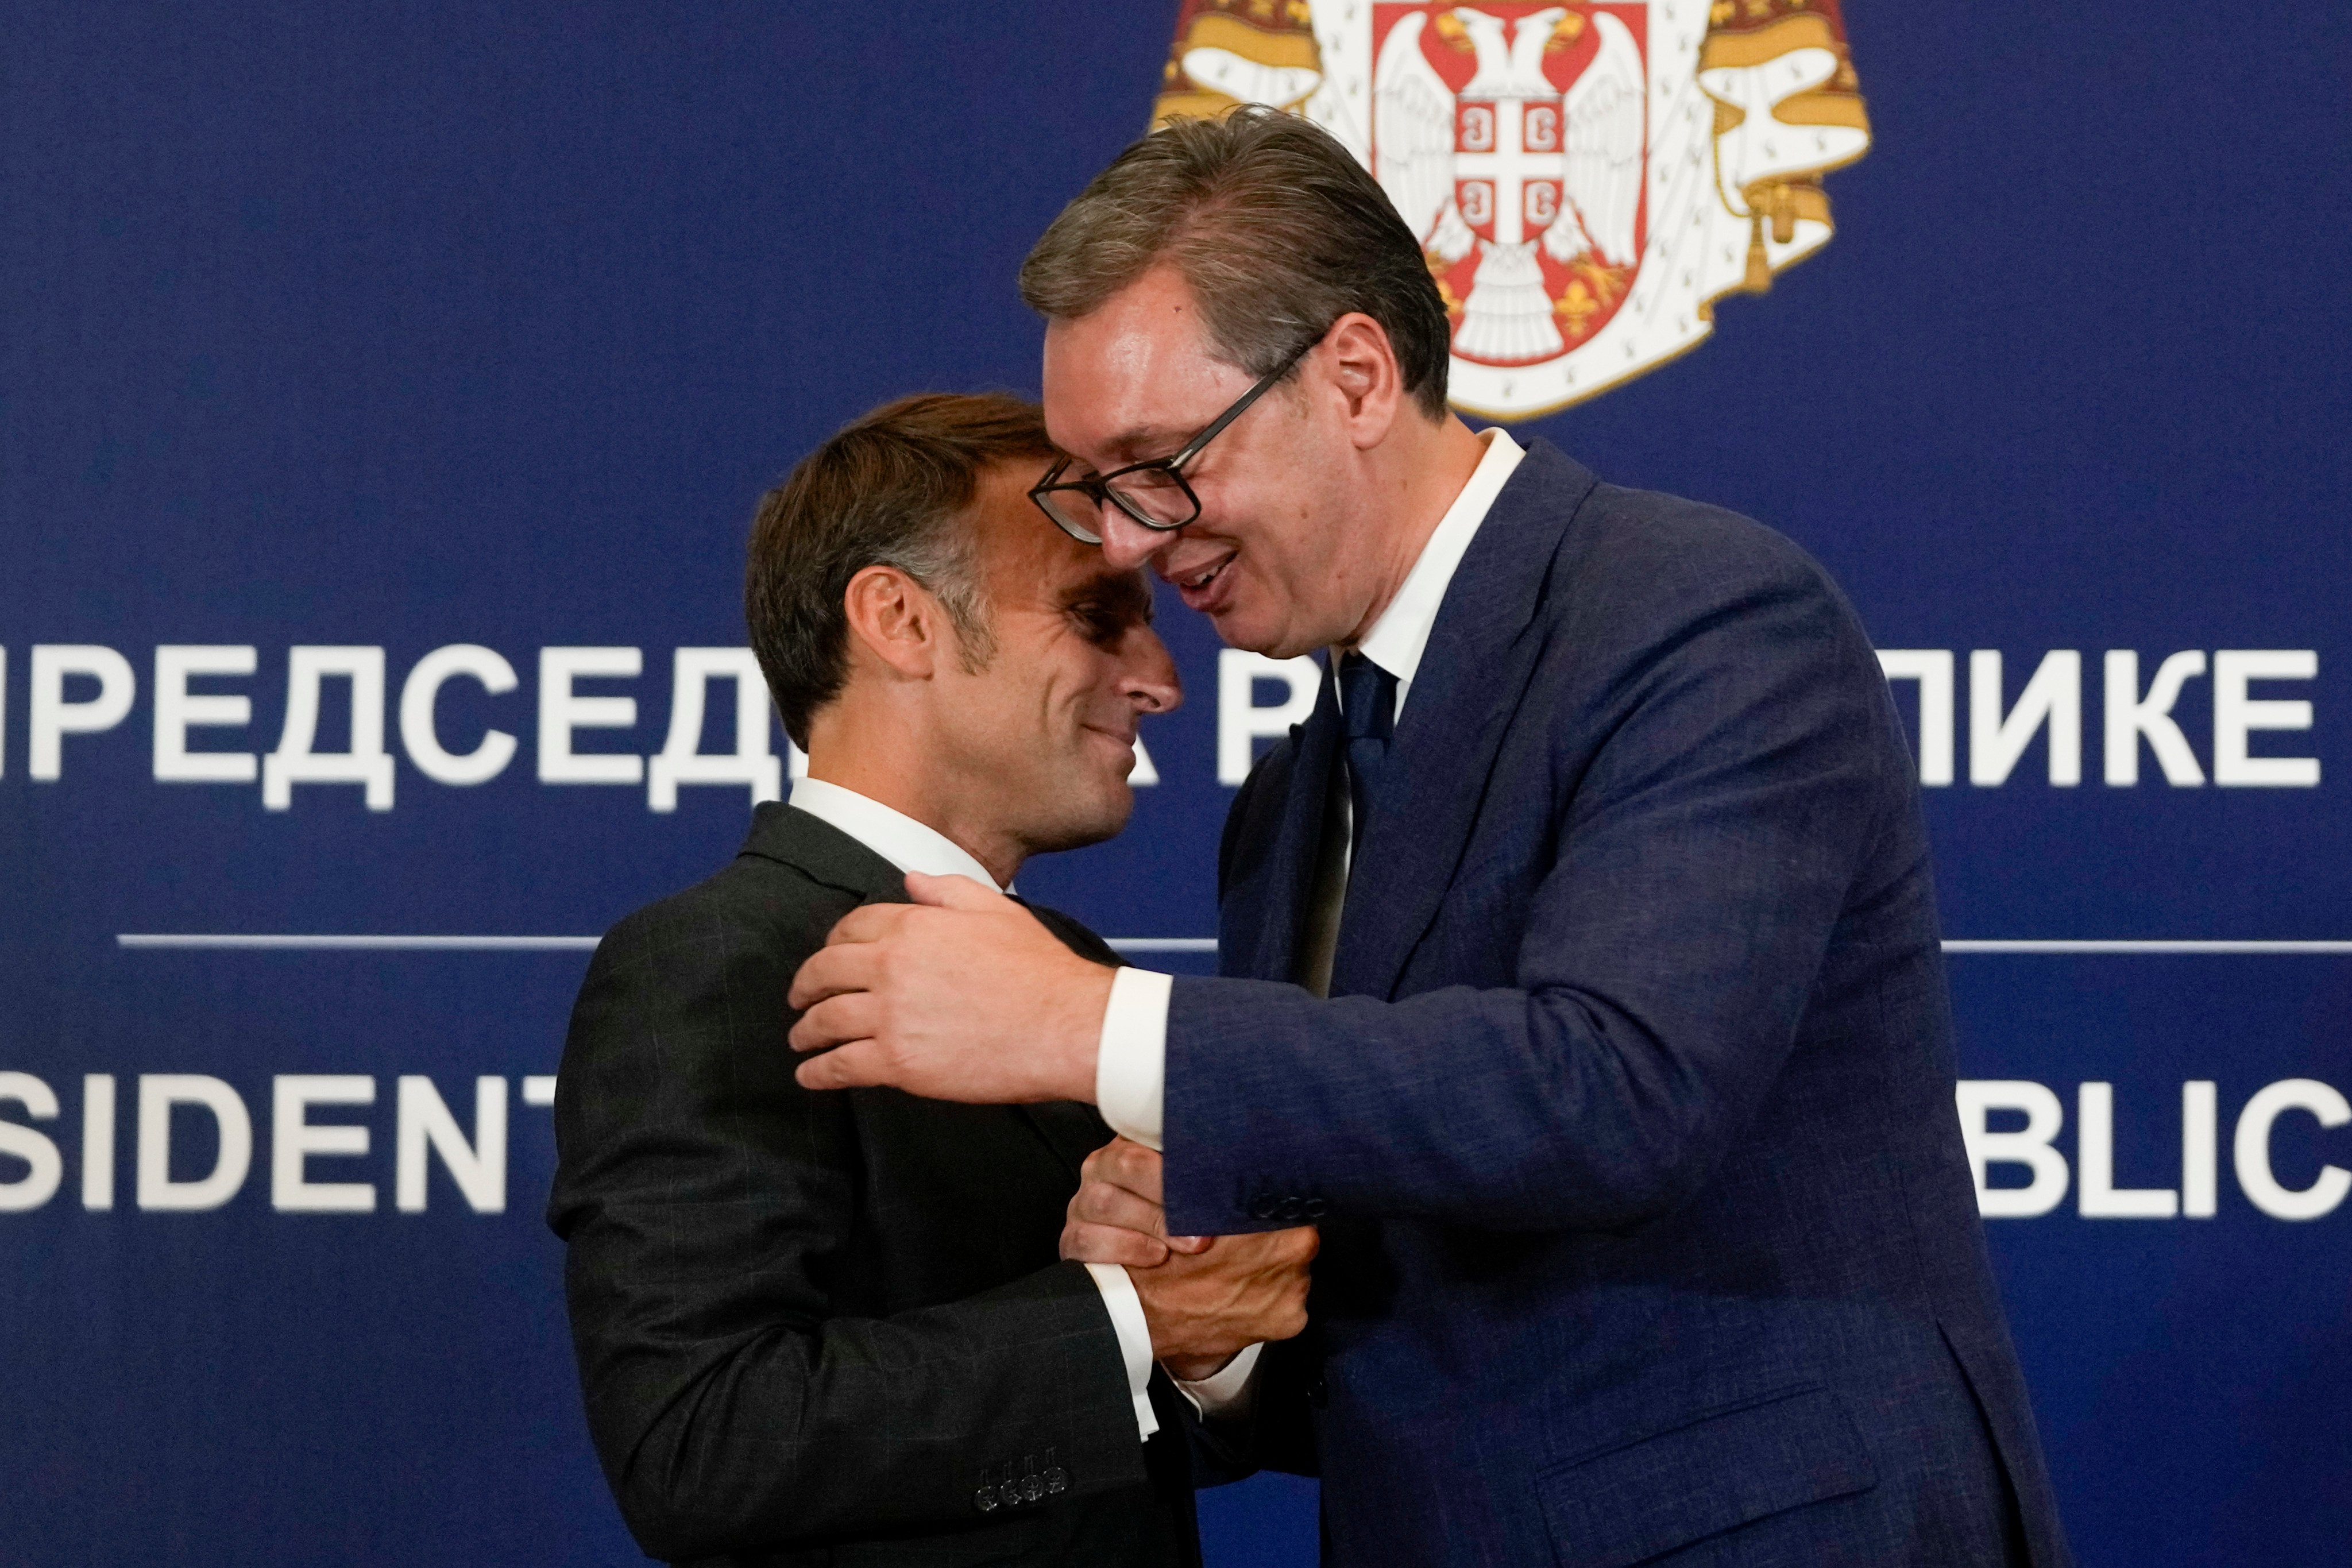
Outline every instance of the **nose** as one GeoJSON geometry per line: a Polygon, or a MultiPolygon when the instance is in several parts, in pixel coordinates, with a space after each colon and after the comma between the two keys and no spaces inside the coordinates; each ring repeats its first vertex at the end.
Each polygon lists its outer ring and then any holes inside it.
{"type": "Polygon", "coordinates": [[[1116,571],[1129,571],[1140,568],[1173,542],[1177,533],[1150,529],[1137,522],[1118,506],[1106,501],[1100,508],[1098,524],[1104,562],[1116,571]]]}
{"type": "Polygon", "coordinates": [[[1181,681],[1171,655],[1157,632],[1148,626],[1136,626],[1124,640],[1121,689],[1141,714],[1159,714],[1174,710],[1182,701],[1181,681]]]}

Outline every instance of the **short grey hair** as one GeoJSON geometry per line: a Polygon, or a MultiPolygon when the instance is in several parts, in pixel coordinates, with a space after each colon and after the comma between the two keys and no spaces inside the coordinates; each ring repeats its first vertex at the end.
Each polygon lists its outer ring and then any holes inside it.
{"type": "Polygon", "coordinates": [[[1158,263],[1172,263],[1187,279],[1220,355],[1255,376],[1269,374],[1349,312],[1361,311],[1383,327],[1398,360],[1404,388],[1433,419],[1444,414],[1451,335],[1447,311],[1421,247],[1370,172],[1331,135],[1296,115],[1250,105],[1216,119],[1178,120],[1130,145],[1066,207],[1033,248],[1019,275],[1022,298],[1049,321],[1083,318],[1158,263]]]}

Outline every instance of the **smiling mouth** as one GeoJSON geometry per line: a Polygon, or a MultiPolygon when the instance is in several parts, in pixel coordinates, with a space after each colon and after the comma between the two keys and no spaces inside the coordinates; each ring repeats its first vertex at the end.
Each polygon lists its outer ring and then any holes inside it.
{"type": "Polygon", "coordinates": [[[1186,592],[1196,593],[1205,588],[1224,573],[1237,557],[1236,552],[1192,574],[1173,579],[1179,586],[1186,592]]]}

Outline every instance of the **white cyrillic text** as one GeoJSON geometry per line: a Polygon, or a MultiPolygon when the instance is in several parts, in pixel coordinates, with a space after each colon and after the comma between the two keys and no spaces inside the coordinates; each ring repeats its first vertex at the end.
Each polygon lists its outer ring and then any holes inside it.
{"type": "Polygon", "coordinates": [[[263,805],[273,812],[289,810],[295,784],[358,784],[369,811],[390,811],[394,800],[394,762],[384,748],[384,650],[379,646],[297,646],[289,648],[287,707],[278,747],[263,759],[263,805]],[[316,750],[324,682],[332,677],[348,680],[350,696],[350,743],[343,752],[322,752],[316,750]]]}

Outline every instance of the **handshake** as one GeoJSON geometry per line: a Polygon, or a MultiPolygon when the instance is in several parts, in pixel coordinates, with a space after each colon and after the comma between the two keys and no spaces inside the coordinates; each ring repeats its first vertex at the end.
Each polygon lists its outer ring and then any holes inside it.
{"type": "Polygon", "coordinates": [[[1313,1226],[1218,1237],[1170,1237],[1166,1230],[1160,1154],[1121,1137],[1097,1150],[1084,1162],[1081,1187],[1069,1205],[1060,1251],[1066,1260],[1125,1266],[1140,1299],[1155,1358],[1172,1378],[1191,1383],[1211,1377],[1249,1344],[1293,1338],[1306,1327],[1309,1268],[1319,1240],[1313,1226]]]}

